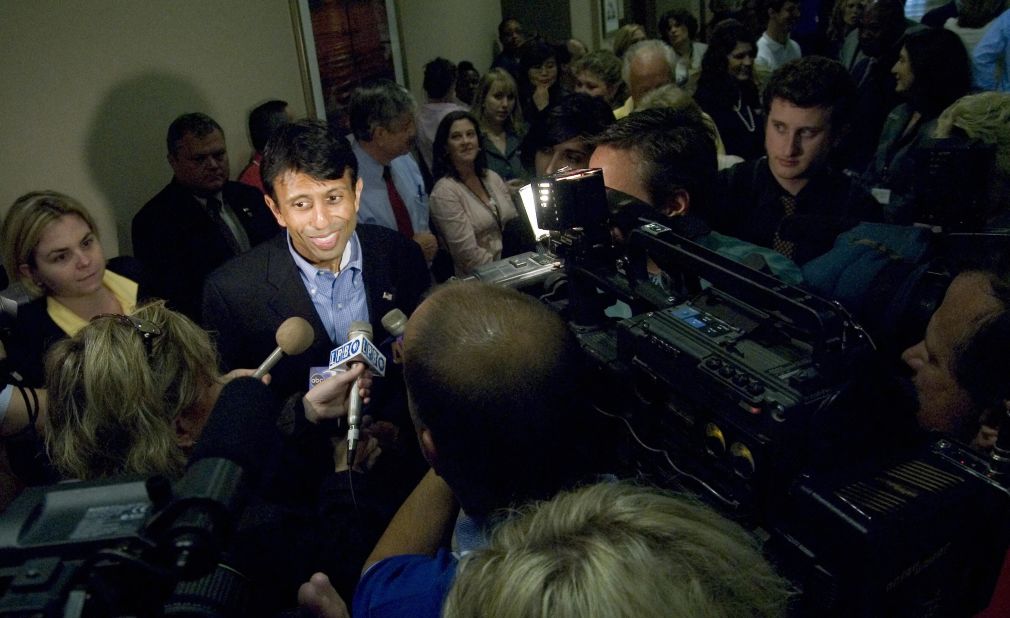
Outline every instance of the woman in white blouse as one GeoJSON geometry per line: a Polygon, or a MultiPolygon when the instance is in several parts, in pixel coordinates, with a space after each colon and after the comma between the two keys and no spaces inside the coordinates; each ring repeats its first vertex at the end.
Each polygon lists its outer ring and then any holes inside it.
{"type": "Polygon", "coordinates": [[[486,157],[480,145],[480,130],[477,120],[469,112],[455,111],[445,116],[438,127],[433,146],[433,174],[437,181],[430,195],[431,215],[442,241],[452,258],[456,276],[467,276],[478,266],[500,259],[502,248],[502,232],[506,224],[517,215],[506,184],[498,174],[487,168],[486,157]]]}

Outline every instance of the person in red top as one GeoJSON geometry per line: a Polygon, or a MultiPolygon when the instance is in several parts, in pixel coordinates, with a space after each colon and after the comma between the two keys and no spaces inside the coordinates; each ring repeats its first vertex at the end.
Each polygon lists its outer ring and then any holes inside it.
{"type": "Polygon", "coordinates": [[[291,117],[288,111],[288,102],[280,100],[270,100],[253,109],[250,113],[248,121],[249,132],[254,151],[253,155],[250,161],[237,178],[238,182],[257,188],[261,193],[265,193],[261,177],[260,168],[262,157],[262,151],[273,132],[279,127],[291,121],[291,117]]]}

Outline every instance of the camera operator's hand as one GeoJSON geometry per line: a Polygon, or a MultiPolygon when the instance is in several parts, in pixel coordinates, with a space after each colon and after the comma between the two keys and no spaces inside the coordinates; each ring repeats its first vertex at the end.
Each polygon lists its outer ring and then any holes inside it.
{"type": "Polygon", "coordinates": [[[334,375],[321,382],[310,389],[303,398],[303,405],[306,419],[315,424],[322,420],[347,416],[350,391],[356,379],[361,378],[359,392],[362,398],[363,403],[368,403],[372,381],[371,371],[367,371],[363,363],[354,363],[348,371],[334,375]]]}

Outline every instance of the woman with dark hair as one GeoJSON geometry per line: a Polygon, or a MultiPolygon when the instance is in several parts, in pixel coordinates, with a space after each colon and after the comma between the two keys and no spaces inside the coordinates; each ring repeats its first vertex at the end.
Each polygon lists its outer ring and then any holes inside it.
{"type": "Polygon", "coordinates": [[[675,51],[675,81],[678,86],[686,89],[689,93],[694,91],[695,84],[701,70],[702,59],[707,48],[706,44],[697,41],[698,31],[698,21],[688,10],[678,8],[665,12],[658,21],[658,28],[661,38],[675,51]]]}
{"type": "Polygon", "coordinates": [[[539,113],[557,101],[561,93],[561,89],[558,77],[557,49],[543,40],[533,39],[520,46],[520,59],[521,71],[518,77],[520,101],[524,117],[531,125],[539,113]]]}
{"type": "Polygon", "coordinates": [[[935,127],[937,118],[944,109],[969,92],[972,78],[969,57],[959,37],[949,30],[926,28],[907,35],[896,62],[891,70],[896,82],[895,92],[907,99],[891,111],[885,122],[874,158],[863,177],[863,182],[874,190],[874,194],[884,206],[885,216],[894,223],[910,223],[915,221],[914,196],[915,175],[914,150],[930,137],[935,127]]]}
{"type": "Polygon", "coordinates": [[[502,235],[505,225],[517,215],[504,180],[495,172],[487,168],[486,156],[482,148],[479,124],[476,118],[468,112],[457,111],[449,113],[440,123],[433,146],[434,176],[437,180],[430,196],[430,206],[432,218],[452,259],[457,277],[468,275],[478,266],[502,258],[502,235]]]}
{"type": "Polygon", "coordinates": [[[746,160],[763,156],[763,120],[758,90],[754,80],[753,65],[757,50],[753,37],[741,22],[730,19],[720,23],[713,29],[707,49],[702,60],[702,68],[694,98],[703,111],[712,117],[722,138],[727,154],[738,156],[746,160]]]}
{"type": "Polygon", "coordinates": [[[831,52],[831,57],[837,59],[838,55],[847,36],[855,29],[859,27],[859,23],[863,12],[864,4],[863,0],[837,0],[832,10],[826,33],[829,48],[831,52]]]}

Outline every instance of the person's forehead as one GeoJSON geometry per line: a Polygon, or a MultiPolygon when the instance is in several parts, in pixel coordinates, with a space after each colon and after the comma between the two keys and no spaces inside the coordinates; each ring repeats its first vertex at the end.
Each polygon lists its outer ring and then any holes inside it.
{"type": "Polygon", "coordinates": [[[820,128],[830,123],[831,109],[822,106],[804,107],[797,106],[788,100],[776,97],[772,101],[769,111],[769,119],[800,127],[820,128]]]}
{"type": "Polygon", "coordinates": [[[225,143],[223,133],[216,129],[202,136],[198,136],[193,133],[185,133],[178,142],[180,150],[185,150],[192,153],[198,153],[209,152],[223,148],[225,143]]]}

